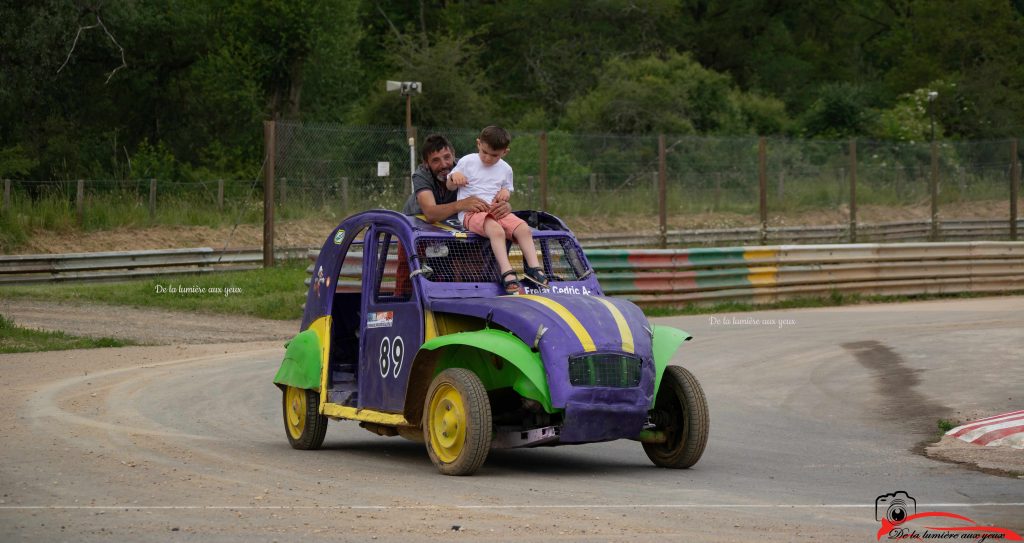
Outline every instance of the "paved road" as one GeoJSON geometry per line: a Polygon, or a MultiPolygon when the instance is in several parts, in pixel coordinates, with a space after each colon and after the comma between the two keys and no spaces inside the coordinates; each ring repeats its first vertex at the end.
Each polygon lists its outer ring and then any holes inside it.
{"type": "Polygon", "coordinates": [[[11,416],[0,425],[0,540],[146,540],[218,541],[264,540],[401,541],[433,539],[550,541],[802,540],[873,541],[879,526],[873,511],[876,496],[903,489],[917,500],[919,510],[946,510],[1024,533],[1024,480],[992,475],[920,456],[919,443],[935,435],[937,418],[963,419],[1011,410],[1024,404],[1024,297],[998,298],[655,319],[688,330],[696,337],[679,352],[677,360],[701,379],[711,406],[712,434],[704,458],[690,471],[655,469],[635,442],[495,452],[477,475],[465,479],[438,476],[420,444],[372,435],[351,423],[331,423],[324,450],[304,453],[288,448],[280,418],[280,392],[269,382],[284,351],[278,342],[151,347],[0,356],[0,375],[7,391],[0,403],[11,416]]]}

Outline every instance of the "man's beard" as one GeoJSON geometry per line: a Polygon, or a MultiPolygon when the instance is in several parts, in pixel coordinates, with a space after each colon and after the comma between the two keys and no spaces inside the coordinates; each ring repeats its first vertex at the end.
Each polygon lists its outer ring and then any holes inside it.
{"type": "Polygon", "coordinates": [[[451,168],[446,168],[434,173],[435,178],[442,181],[447,181],[447,176],[451,173],[451,168]]]}

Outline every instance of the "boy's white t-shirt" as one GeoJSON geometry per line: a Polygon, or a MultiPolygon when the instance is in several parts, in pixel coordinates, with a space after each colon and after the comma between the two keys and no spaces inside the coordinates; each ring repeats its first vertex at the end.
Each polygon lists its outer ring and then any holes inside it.
{"type": "MultiPolygon", "coordinates": [[[[513,192],[513,171],[510,165],[501,158],[492,166],[485,166],[480,159],[478,152],[462,157],[450,173],[460,172],[468,178],[468,184],[459,188],[457,200],[462,200],[472,196],[477,196],[486,202],[491,203],[502,188],[506,188],[509,192],[513,192]]],[[[459,220],[463,221],[465,212],[459,212],[459,220]]]]}

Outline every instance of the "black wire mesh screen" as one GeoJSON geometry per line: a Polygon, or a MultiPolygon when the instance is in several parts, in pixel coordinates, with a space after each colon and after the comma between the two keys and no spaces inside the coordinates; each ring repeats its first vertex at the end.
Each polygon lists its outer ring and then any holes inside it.
{"type": "MultiPolygon", "coordinates": [[[[489,240],[481,237],[463,238],[424,238],[417,241],[417,255],[421,266],[430,271],[425,275],[431,282],[498,282],[500,273],[489,240]]],[[[580,248],[569,236],[534,239],[539,261],[552,281],[572,281],[582,279],[586,271],[580,248]]],[[[509,258],[514,270],[521,272],[524,268],[523,252],[517,244],[512,244],[509,250],[509,258]]]]}
{"type": "Polygon", "coordinates": [[[570,382],[573,386],[627,388],[636,387],[640,384],[642,363],[640,359],[614,354],[594,354],[570,359],[569,364],[569,374],[570,382]]]}

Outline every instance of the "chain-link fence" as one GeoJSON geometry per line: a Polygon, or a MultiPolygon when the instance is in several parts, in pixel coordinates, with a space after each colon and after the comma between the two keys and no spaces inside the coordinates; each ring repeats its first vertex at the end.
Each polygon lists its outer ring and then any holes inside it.
{"type": "MultiPolygon", "coordinates": [[[[707,137],[664,135],[664,152],[659,151],[659,135],[624,135],[515,131],[507,160],[515,171],[515,192],[512,202],[515,209],[543,209],[561,217],[578,233],[657,233],[662,226],[668,231],[759,228],[763,231],[835,226],[837,240],[858,239],[849,228],[889,223],[953,224],[959,221],[1003,222],[986,237],[1003,240],[1010,236],[1011,190],[1014,181],[1020,196],[1019,164],[1024,151],[1014,140],[917,142],[837,141],[747,137],[707,137]],[[658,211],[665,206],[664,226],[658,211]]],[[[336,219],[370,208],[401,209],[410,192],[410,167],[419,161],[418,148],[412,158],[404,127],[355,127],[332,124],[276,122],[272,133],[274,193],[277,220],[336,219]]],[[[239,222],[257,224],[262,221],[263,179],[219,180],[185,183],[157,179],[63,181],[4,180],[3,220],[15,216],[33,228],[80,227],[98,229],[129,224],[221,225],[239,222]]],[[[419,128],[417,142],[432,132],[448,136],[458,155],[475,152],[476,129],[419,128]]]]}
{"type": "MultiPolygon", "coordinates": [[[[660,175],[665,175],[666,229],[751,227],[760,225],[763,211],[767,228],[932,221],[989,220],[1009,220],[1013,140],[921,143],[901,143],[858,140],[839,141],[744,137],[665,136],[665,152],[660,155],[657,135],[636,136],[514,131],[510,154],[505,158],[515,170],[514,208],[545,209],[567,220],[578,232],[658,231],[660,175]]],[[[286,182],[290,196],[299,185],[307,195],[303,205],[343,210],[345,214],[372,207],[400,209],[409,192],[410,157],[404,128],[372,128],[278,122],[276,180],[286,182]]],[[[475,151],[476,130],[441,128],[419,130],[420,137],[439,132],[451,141],[458,155],[475,151]]]]}

